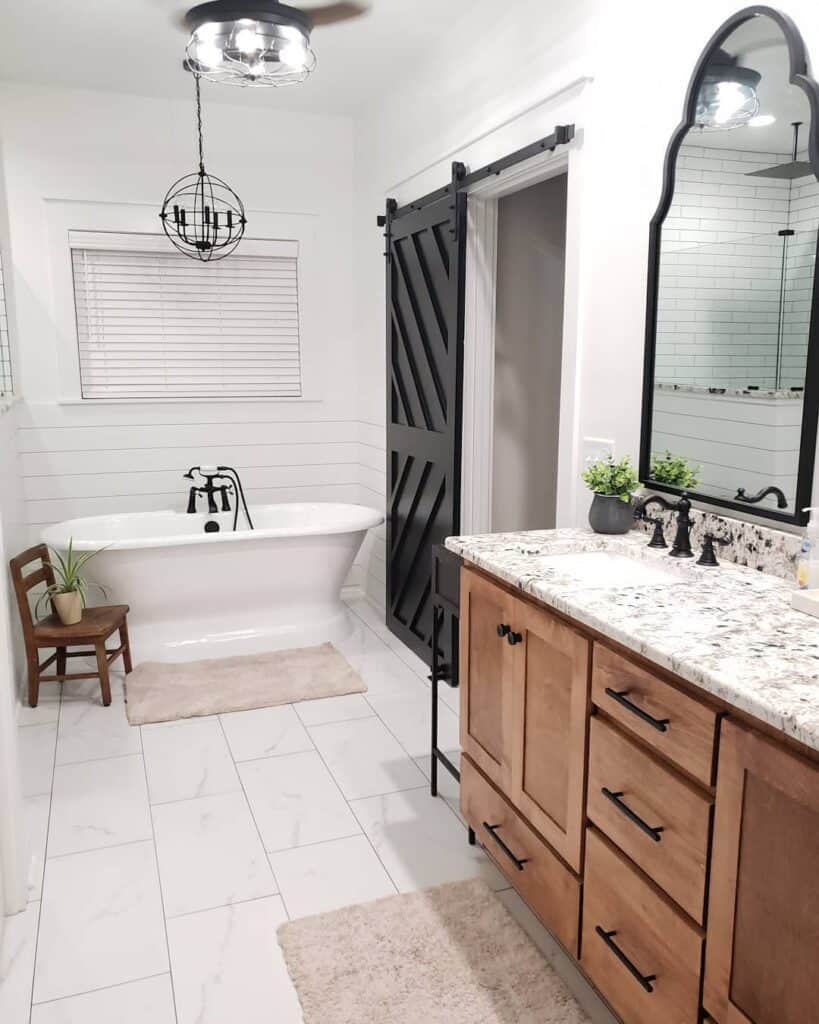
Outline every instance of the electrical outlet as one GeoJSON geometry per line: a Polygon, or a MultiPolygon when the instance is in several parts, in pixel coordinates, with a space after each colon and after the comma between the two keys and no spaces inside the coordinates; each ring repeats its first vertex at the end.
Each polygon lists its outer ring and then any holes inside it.
{"type": "Polygon", "coordinates": [[[583,468],[600,459],[605,459],[614,455],[615,444],[614,440],[590,437],[583,438],[583,468]]]}

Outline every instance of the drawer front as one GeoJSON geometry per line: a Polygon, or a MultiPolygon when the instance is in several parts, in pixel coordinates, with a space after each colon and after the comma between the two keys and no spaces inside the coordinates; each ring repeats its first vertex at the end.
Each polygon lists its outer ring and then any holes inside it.
{"type": "Polygon", "coordinates": [[[614,847],[593,830],[588,830],[587,839],[581,963],[588,975],[619,1016],[630,1024],[698,1024],[699,1004],[702,938],[698,931],[645,881],[614,847]]]}
{"type": "Polygon", "coordinates": [[[635,862],[697,922],[703,924],[712,800],[669,767],[665,767],[614,726],[595,715],[591,723],[590,755],[587,812],[589,819],[635,862]]]}
{"type": "Polygon", "coordinates": [[[461,805],[464,816],[495,863],[542,922],[573,956],[577,957],[580,908],[580,883],[504,798],[481,774],[467,757],[461,757],[461,805]]]}
{"type": "Polygon", "coordinates": [[[609,715],[667,758],[707,786],[711,786],[714,780],[714,756],[718,715],[716,711],[665,682],[653,674],[601,644],[595,644],[593,657],[592,692],[594,703],[609,715]]]}

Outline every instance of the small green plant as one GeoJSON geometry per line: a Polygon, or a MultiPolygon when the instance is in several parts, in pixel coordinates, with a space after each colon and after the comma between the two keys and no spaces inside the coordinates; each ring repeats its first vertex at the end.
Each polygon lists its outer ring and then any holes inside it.
{"type": "Polygon", "coordinates": [[[107,591],[101,584],[88,580],[81,574],[89,561],[104,549],[82,552],[76,555],[73,550],[73,538],[70,537],[65,557],[51,547],[50,551],[51,555],[49,562],[55,575],[55,583],[45,588],[44,592],[39,595],[35,607],[35,614],[39,619],[42,606],[50,601],[56,595],[71,593],[79,593],[83,607],[86,606],[89,587],[94,586],[107,598],[107,591]]]}
{"type": "Polygon", "coordinates": [[[692,466],[685,457],[675,455],[667,448],[663,456],[653,453],[650,471],[650,477],[652,481],[682,488],[693,488],[700,482],[701,466],[692,466]]]}
{"type": "Polygon", "coordinates": [[[590,464],[582,474],[582,478],[591,491],[597,494],[618,497],[624,502],[630,502],[633,493],[640,485],[637,474],[628,455],[618,461],[614,461],[613,456],[609,455],[590,464]]]}

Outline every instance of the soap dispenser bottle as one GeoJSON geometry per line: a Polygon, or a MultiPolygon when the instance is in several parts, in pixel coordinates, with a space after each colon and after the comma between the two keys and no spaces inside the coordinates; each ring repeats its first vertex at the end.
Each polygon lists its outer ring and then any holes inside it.
{"type": "Polygon", "coordinates": [[[814,589],[819,588],[819,520],[816,513],[819,512],[819,508],[811,507],[802,510],[810,513],[810,518],[804,534],[797,561],[797,585],[799,589],[814,589]]]}

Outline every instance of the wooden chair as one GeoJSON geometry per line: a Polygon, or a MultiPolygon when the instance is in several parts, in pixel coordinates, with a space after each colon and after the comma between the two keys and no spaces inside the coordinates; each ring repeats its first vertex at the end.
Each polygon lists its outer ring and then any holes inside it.
{"type": "Polygon", "coordinates": [[[68,626],[63,625],[55,613],[40,621],[34,620],[29,600],[29,591],[39,584],[52,585],[55,579],[46,544],[40,544],[25,551],[9,561],[24,637],[28,668],[28,700],[32,708],[37,706],[40,682],[60,682],[72,679],[100,678],[103,705],[109,706],[111,702],[109,667],[116,658],[122,655],[126,675],[132,671],[132,665],[127,624],[128,605],[105,606],[85,608],[81,622],[68,626]],[[95,657],[97,664],[97,672],[67,673],[67,658],[95,657]],[[106,642],[115,632],[119,632],[119,646],[113,650],[106,650],[106,642]],[[40,662],[40,649],[56,649],[44,662],[40,662]],[[44,676],[43,671],[56,662],[56,674],[44,676]],[[23,570],[33,562],[39,562],[39,567],[26,575],[23,570]],[[68,651],[79,645],[92,645],[92,650],[68,651]]]}

